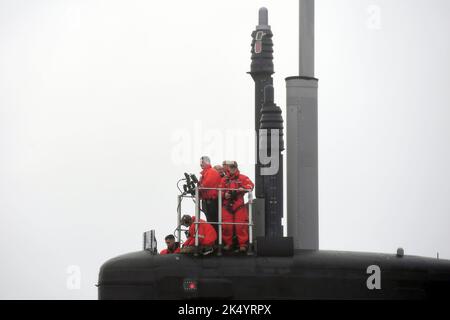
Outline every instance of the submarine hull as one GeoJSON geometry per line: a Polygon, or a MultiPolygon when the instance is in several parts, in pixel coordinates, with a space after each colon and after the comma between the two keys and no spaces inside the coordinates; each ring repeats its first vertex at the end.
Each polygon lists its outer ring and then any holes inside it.
{"type": "Polygon", "coordinates": [[[196,257],[189,255],[174,254],[170,255],[154,255],[147,251],[141,251],[123,255],[107,261],[100,269],[98,288],[98,299],[249,299],[274,300],[310,299],[333,300],[362,299],[366,300],[427,299],[450,299],[450,261],[410,256],[399,256],[386,254],[345,252],[339,251],[318,251],[296,250],[293,256],[287,257],[237,256],[214,256],[196,257]],[[373,267],[379,267],[379,275],[372,273],[373,267]],[[373,287],[373,281],[377,282],[377,288],[373,287]]]}

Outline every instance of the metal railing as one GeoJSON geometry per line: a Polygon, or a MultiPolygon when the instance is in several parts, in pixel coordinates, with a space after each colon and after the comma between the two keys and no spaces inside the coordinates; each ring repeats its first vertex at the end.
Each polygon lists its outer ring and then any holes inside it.
{"type": "Polygon", "coordinates": [[[182,194],[177,196],[177,225],[178,239],[181,239],[181,202],[183,198],[195,198],[195,213],[196,221],[194,222],[195,226],[195,247],[199,248],[199,237],[198,230],[200,224],[211,224],[218,225],[218,255],[221,255],[221,251],[223,243],[222,234],[222,225],[248,225],[248,232],[249,240],[247,253],[252,255],[253,235],[253,218],[252,213],[253,193],[252,189],[242,189],[220,188],[208,188],[196,186],[194,196],[182,194]],[[239,191],[248,193],[248,222],[222,222],[222,205],[223,201],[222,196],[222,191],[239,191]],[[218,191],[218,222],[200,222],[200,190],[214,190],[218,191]]]}

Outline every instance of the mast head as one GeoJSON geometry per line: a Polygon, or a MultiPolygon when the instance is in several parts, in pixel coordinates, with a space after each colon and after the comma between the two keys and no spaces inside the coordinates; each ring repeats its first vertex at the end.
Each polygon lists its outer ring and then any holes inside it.
{"type": "Polygon", "coordinates": [[[263,7],[262,6],[259,10],[259,15],[258,26],[256,26],[256,29],[259,30],[270,30],[270,26],[268,24],[268,12],[267,8],[263,7]]]}

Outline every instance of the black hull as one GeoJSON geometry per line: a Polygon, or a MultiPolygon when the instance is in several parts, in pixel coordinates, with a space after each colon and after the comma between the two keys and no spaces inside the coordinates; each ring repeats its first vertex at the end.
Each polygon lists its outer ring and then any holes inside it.
{"type": "Polygon", "coordinates": [[[186,255],[153,255],[146,251],[141,251],[120,256],[108,261],[101,267],[98,286],[98,299],[272,299],[385,299],[389,300],[404,299],[450,299],[450,261],[410,256],[397,257],[396,255],[329,251],[296,251],[292,257],[227,256],[219,257],[215,256],[197,257],[186,255]],[[371,274],[367,272],[368,267],[376,264],[380,269],[380,279],[381,289],[368,289],[367,282],[371,274]],[[193,279],[197,286],[195,290],[186,289],[186,282],[193,279]]]}

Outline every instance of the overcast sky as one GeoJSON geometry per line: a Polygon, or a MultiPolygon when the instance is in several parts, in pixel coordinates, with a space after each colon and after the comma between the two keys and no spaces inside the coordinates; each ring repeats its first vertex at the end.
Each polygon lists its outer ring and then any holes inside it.
{"type": "MultiPolygon", "coordinates": [[[[249,74],[251,33],[257,23],[258,7],[267,6],[274,36],[275,100],[285,110],[285,77],[298,75],[298,1],[38,1],[2,0],[0,7],[0,299],[95,299],[98,270],[104,261],[120,254],[141,249],[143,230],[156,229],[160,250],[165,235],[174,231],[176,220],[176,183],[185,171],[199,174],[198,159],[202,154],[210,154],[215,164],[227,159],[237,160],[243,173],[253,177],[253,142],[251,138],[254,112],[253,82],[249,74]]],[[[450,37],[450,2],[446,0],[316,0],[316,75],[319,79],[319,181],[320,249],[395,253],[402,246],[406,254],[450,258],[450,127],[450,37]]],[[[193,207],[185,206],[184,213],[193,213],[193,207]]]]}

